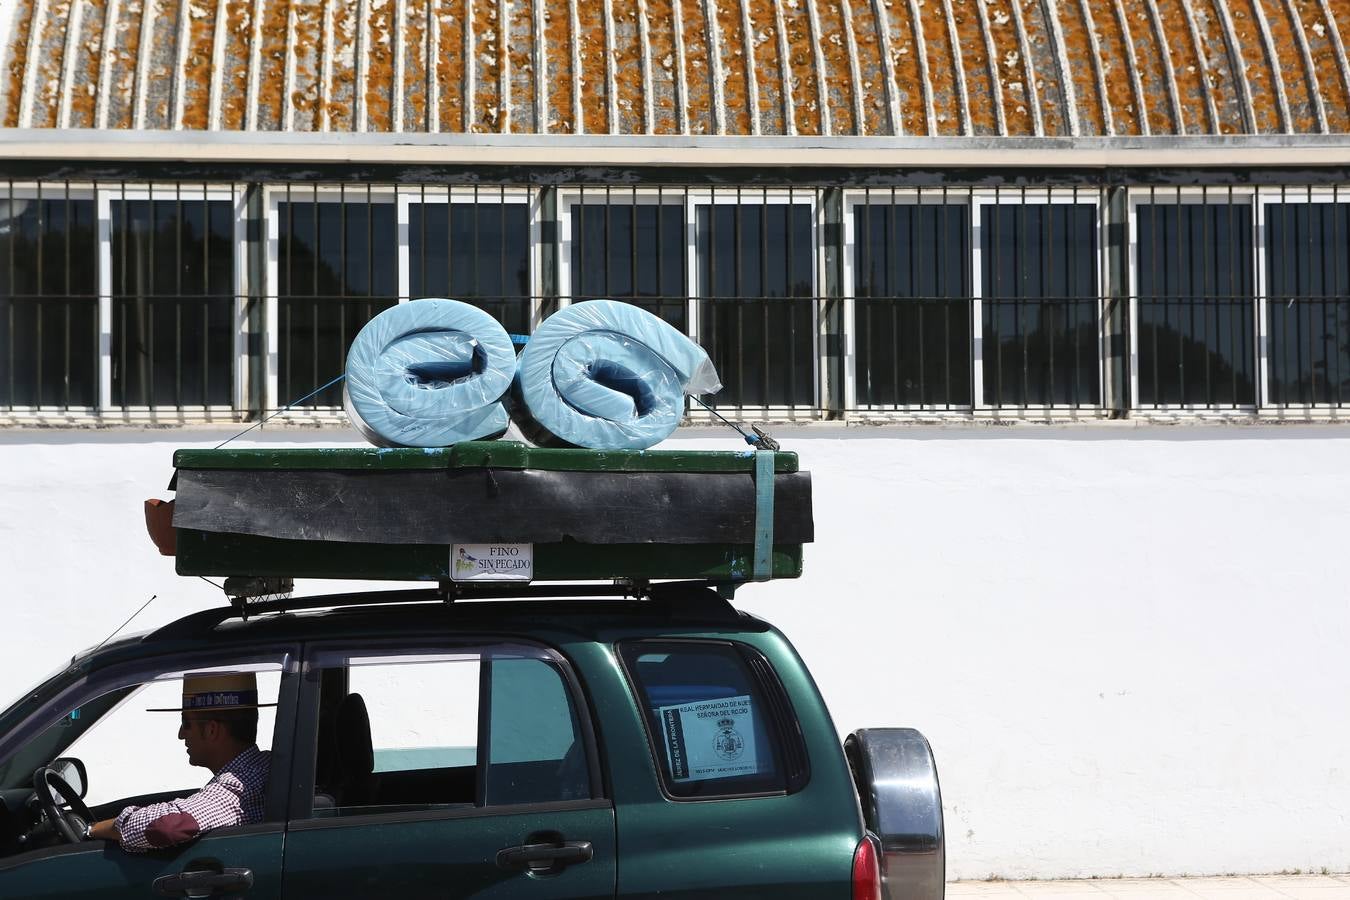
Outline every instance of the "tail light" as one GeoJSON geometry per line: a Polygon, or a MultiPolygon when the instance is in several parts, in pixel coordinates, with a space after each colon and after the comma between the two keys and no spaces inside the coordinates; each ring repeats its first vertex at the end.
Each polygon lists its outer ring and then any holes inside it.
{"type": "Polygon", "coordinates": [[[852,900],[882,900],[880,872],[878,854],[875,843],[871,836],[867,835],[859,843],[854,853],[852,873],[852,900]]]}

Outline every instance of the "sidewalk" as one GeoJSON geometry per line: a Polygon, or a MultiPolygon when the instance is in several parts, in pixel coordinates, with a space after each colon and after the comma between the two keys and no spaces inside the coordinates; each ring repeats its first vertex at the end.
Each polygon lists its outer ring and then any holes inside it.
{"type": "Polygon", "coordinates": [[[949,900],[1261,900],[1350,900],[1350,874],[1329,875],[1277,875],[1210,877],[1094,879],[1046,881],[959,881],[946,884],[946,895],[949,900]]]}

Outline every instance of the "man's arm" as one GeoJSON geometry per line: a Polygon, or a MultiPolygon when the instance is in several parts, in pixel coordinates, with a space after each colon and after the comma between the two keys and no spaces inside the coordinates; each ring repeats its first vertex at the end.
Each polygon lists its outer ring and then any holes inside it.
{"type": "Polygon", "coordinates": [[[171,846],[192,840],[204,831],[243,823],[244,819],[241,801],[242,785],[236,777],[228,776],[208,783],[202,790],[186,798],[124,809],[111,823],[111,829],[90,836],[117,840],[125,851],[139,852],[171,846]]]}
{"type": "Polygon", "coordinates": [[[100,821],[91,823],[88,834],[89,838],[97,840],[116,841],[121,839],[115,824],[116,819],[107,819],[100,821]]]}

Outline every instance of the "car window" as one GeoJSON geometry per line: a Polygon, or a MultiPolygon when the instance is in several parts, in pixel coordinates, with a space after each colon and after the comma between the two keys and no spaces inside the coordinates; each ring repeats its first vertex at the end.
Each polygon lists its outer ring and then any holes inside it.
{"type": "Polygon", "coordinates": [[[576,706],[561,661],[545,651],[527,647],[498,646],[446,652],[364,653],[345,651],[320,651],[314,659],[320,673],[318,734],[314,757],[314,817],[389,814],[451,808],[558,802],[592,797],[589,757],[576,706]]]}
{"type": "MultiPolygon", "coordinates": [[[[192,711],[195,720],[208,719],[229,704],[229,734],[245,746],[251,741],[264,751],[276,751],[276,720],[289,658],[284,650],[274,653],[258,650],[225,664],[228,654],[197,655],[190,663],[182,657],[130,664],[100,673],[90,682],[74,682],[36,716],[49,723],[13,748],[3,765],[8,816],[0,815],[0,856],[49,846],[55,835],[38,829],[35,808],[19,792],[32,790],[34,771],[59,757],[80,759],[85,769],[83,800],[97,819],[114,818],[124,807],[187,797],[201,789],[213,776],[198,747],[195,767],[181,731],[185,702],[198,704],[192,711]]],[[[263,805],[246,824],[278,820],[283,806],[271,800],[270,779],[261,782],[263,805]]]]}
{"type": "MultiPolygon", "coordinates": [[[[210,771],[189,764],[183,742],[178,739],[180,713],[183,684],[180,672],[140,685],[84,733],[63,755],[79,757],[87,768],[89,788],[86,801],[91,807],[124,798],[171,792],[183,797],[199,789],[212,776],[210,771]]],[[[257,729],[255,743],[264,750],[272,747],[280,674],[279,667],[256,673],[259,704],[257,729]]],[[[77,718],[85,714],[83,706],[72,710],[69,716],[77,718]]]]}
{"type": "Polygon", "coordinates": [[[649,736],[665,789],[672,797],[695,799],[787,791],[790,782],[783,763],[785,744],[792,729],[780,719],[787,714],[785,702],[769,704],[764,683],[754,674],[746,652],[726,642],[683,642],[658,643],[642,641],[620,645],[621,655],[643,712],[649,736]]]}

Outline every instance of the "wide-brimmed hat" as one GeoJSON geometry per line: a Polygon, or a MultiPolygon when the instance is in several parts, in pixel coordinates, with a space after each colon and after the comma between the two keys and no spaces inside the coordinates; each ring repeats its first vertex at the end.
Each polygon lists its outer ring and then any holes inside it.
{"type": "Polygon", "coordinates": [[[222,673],[218,674],[192,674],[185,676],[183,683],[182,706],[173,708],[148,709],[152,712],[225,711],[277,706],[273,703],[259,704],[256,677],[254,673],[222,673]]]}

